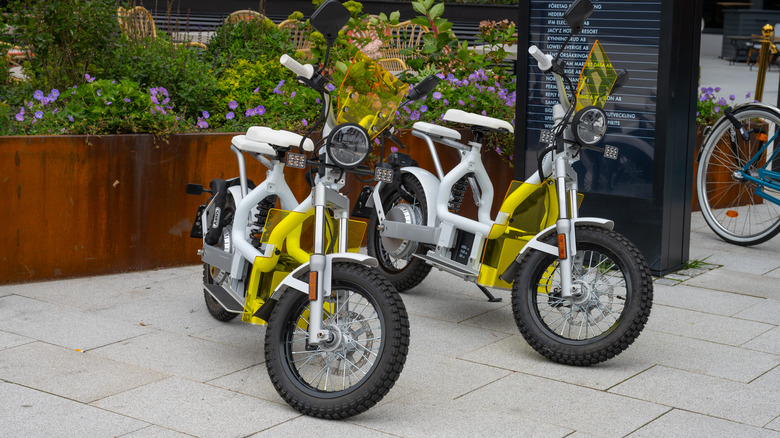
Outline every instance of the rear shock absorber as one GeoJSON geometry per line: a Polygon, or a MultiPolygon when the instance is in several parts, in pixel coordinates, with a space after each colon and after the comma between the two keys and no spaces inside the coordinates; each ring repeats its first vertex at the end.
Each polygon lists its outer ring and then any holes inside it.
{"type": "Polygon", "coordinates": [[[261,238],[269,211],[276,205],[277,199],[277,195],[272,195],[265,198],[257,204],[257,208],[258,212],[254,215],[255,221],[250,224],[251,243],[255,248],[259,248],[261,243],[261,238]]]}
{"type": "Polygon", "coordinates": [[[473,175],[473,173],[469,173],[460,178],[453,186],[448,205],[448,210],[453,213],[457,213],[461,207],[466,191],[468,187],[468,178],[473,175]]]}

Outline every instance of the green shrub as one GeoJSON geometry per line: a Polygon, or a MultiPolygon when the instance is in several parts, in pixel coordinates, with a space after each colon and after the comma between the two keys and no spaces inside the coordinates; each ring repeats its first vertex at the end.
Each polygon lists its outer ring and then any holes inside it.
{"type": "Polygon", "coordinates": [[[238,59],[252,60],[257,61],[273,59],[277,61],[282,54],[291,53],[293,48],[289,40],[289,33],[279,29],[271,20],[240,20],[226,23],[217,28],[209,40],[208,47],[205,55],[213,64],[217,72],[229,67],[238,59]]]}
{"type": "Polygon", "coordinates": [[[64,88],[76,84],[83,83],[84,74],[100,72],[102,61],[110,59],[119,30],[116,14],[116,3],[112,0],[11,0],[9,4],[8,24],[14,27],[18,45],[28,48],[34,55],[26,62],[25,71],[32,89],[64,88]]]}

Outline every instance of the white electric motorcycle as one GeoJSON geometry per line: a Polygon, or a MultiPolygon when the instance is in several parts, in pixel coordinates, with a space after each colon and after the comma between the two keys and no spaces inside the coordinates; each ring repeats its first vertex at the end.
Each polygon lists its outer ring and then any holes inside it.
{"type": "MultiPolygon", "coordinates": [[[[308,415],[338,420],[363,412],[378,402],[392,387],[404,365],[409,343],[409,324],[406,310],[395,288],[375,268],[377,260],[358,252],[366,228],[363,222],[349,220],[349,200],[339,192],[349,172],[391,182],[393,174],[382,168],[371,170],[362,164],[372,150],[373,139],[392,121],[400,101],[409,93],[408,87],[371,60],[358,54],[338,89],[336,114],[332,113],[328,79],[311,65],[302,65],[285,54],[280,62],[298,76],[298,81],[321,93],[322,110],[315,126],[322,126],[322,138],[315,144],[309,137],[263,127],[251,127],[246,134],[233,137],[231,148],[238,160],[240,177],[229,180],[213,179],[208,190],[190,183],[188,193],[198,195],[206,192],[212,196],[198,211],[191,236],[203,239],[203,248],[199,252],[204,263],[204,294],[207,307],[214,318],[227,321],[241,314],[244,322],[268,325],[265,338],[266,368],[277,391],[291,406],[308,415]],[[311,196],[299,203],[284,179],[284,168],[310,168],[311,196]],[[269,168],[264,181],[256,187],[246,176],[244,153],[249,155],[269,168]]],[[[328,0],[312,15],[311,22],[329,43],[323,66],[339,31],[349,18],[348,10],[335,0],[328,0]]],[[[423,97],[419,86],[410,97],[423,97]]]]}
{"type": "MultiPolygon", "coordinates": [[[[412,134],[424,140],[430,149],[436,174],[418,167],[410,157],[395,153],[388,156],[388,164],[401,176],[392,183],[381,182],[362,191],[355,214],[369,216],[368,253],[377,258],[380,268],[400,292],[420,284],[433,266],[477,284],[490,301],[498,301],[486,287],[512,289],[513,315],[523,336],[536,351],[556,362],[586,366],[612,358],[628,347],[640,333],[649,317],[652,301],[652,278],[642,254],[624,237],[613,231],[613,222],[608,219],[578,216],[580,197],[573,165],[583,148],[602,150],[606,158],[617,158],[617,150],[612,146],[597,147],[607,129],[607,116],[602,108],[611,92],[627,80],[627,74],[616,72],[597,40],[584,67],[576,92],[558,57],[568,43],[568,38],[556,57],[546,55],[533,45],[529,50],[543,72],[555,75],[560,101],[552,110],[554,126],[542,134],[541,141],[549,145],[540,155],[538,170],[524,182],[513,182],[495,219],[490,218],[494,194],[491,180],[481,160],[482,139],[490,130],[513,132],[513,126],[505,121],[450,108],[444,115],[444,120],[471,127],[474,139],[465,143],[457,130],[422,122],[414,123],[412,134]],[[462,161],[447,173],[443,172],[434,143],[457,149],[462,161]],[[469,185],[478,208],[478,221],[466,218],[456,213],[469,185]]],[[[580,31],[594,8],[589,0],[576,0],[564,14],[574,34],[580,31]]]]}

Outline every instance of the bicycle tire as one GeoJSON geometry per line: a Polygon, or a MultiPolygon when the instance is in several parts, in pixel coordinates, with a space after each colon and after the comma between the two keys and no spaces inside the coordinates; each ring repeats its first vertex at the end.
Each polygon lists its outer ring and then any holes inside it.
{"type": "MultiPolygon", "coordinates": [[[[765,141],[770,140],[780,131],[780,112],[758,105],[745,105],[734,110],[733,115],[749,133],[749,140],[744,140],[736,130],[732,122],[726,117],[721,118],[707,137],[700,152],[697,177],[697,194],[701,212],[708,226],[723,240],[736,245],[747,246],[762,243],[780,233],[780,205],[756,194],[759,190],[780,200],[780,193],[765,185],[766,179],[759,183],[745,178],[743,170],[751,157],[757,155],[765,141]]],[[[747,175],[758,176],[756,168],[766,164],[771,152],[780,146],[780,135],[776,135],[772,145],[760,154],[754,164],[748,168],[747,175]]],[[[770,170],[780,170],[780,158],[776,157],[766,166],[770,170]]]]}

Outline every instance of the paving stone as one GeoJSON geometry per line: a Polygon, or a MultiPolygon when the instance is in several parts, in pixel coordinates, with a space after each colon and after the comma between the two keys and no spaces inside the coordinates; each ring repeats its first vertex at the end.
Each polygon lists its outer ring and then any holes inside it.
{"type": "Polygon", "coordinates": [[[191,435],[184,434],[176,431],[158,426],[150,426],[121,436],[121,438],[190,438],[191,435]]]}
{"type": "Polygon", "coordinates": [[[66,306],[47,303],[21,296],[11,295],[0,299],[0,329],[20,335],[73,349],[87,350],[110,344],[147,333],[149,329],[136,324],[98,316],[94,313],[75,309],[66,306]]]}
{"type": "Polygon", "coordinates": [[[760,275],[771,271],[780,267],[780,260],[775,257],[762,255],[760,251],[750,250],[749,254],[740,252],[735,254],[731,252],[714,253],[711,257],[707,258],[707,262],[727,266],[729,270],[743,273],[760,275]]]}
{"type": "Polygon", "coordinates": [[[721,268],[696,277],[686,282],[687,285],[722,291],[738,293],[743,295],[780,300],[780,287],[778,287],[777,279],[759,275],[750,276],[748,278],[742,273],[730,269],[729,265],[729,269],[725,268],[721,268]]]}
{"type": "Polygon", "coordinates": [[[700,275],[709,271],[709,269],[699,268],[688,268],[690,269],[685,269],[678,271],[674,273],[682,276],[693,277],[700,275]]]}
{"type": "Polygon", "coordinates": [[[750,385],[763,386],[770,388],[780,388],[780,365],[750,382],[750,385]]]}
{"type": "Polygon", "coordinates": [[[241,322],[241,317],[240,315],[230,322],[220,324],[212,328],[192,334],[191,337],[197,338],[245,349],[259,352],[263,352],[265,343],[266,326],[255,325],[241,322]]]}
{"type": "Polygon", "coordinates": [[[29,338],[4,331],[0,331],[0,350],[17,346],[36,341],[33,339],[29,338]]]}
{"type": "Polygon", "coordinates": [[[628,436],[627,438],[640,438],[644,437],[653,438],[657,437],[672,438],[690,438],[694,437],[713,438],[753,437],[760,438],[780,438],[780,433],[769,430],[690,412],[674,409],[628,436]]]}
{"type": "Polygon", "coordinates": [[[691,276],[683,275],[676,273],[672,273],[674,274],[668,274],[663,278],[668,279],[669,279],[681,282],[684,281],[688,280],[692,277],[691,276]]]}
{"type": "Polygon", "coordinates": [[[244,369],[235,372],[206,382],[210,385],[280,404],[285,404],[285,401],[279,396],[268,375],[266,365],[262,364],[244,369]]]}
{"type": "Polygon", "coordinates": [[[97,401],[93,405],[103,409],[132,417],[176,431],[204,438],[212,437],[216,438],[246,436],[287,421],[301,415],[289,406],[284,406],[200,383],[176,377],[160,381],[97,401]]]}
{"type": "Polygon", "coordinates": [[[741,345],[771,329],[772,325],[750,321],[665,306],[655,305],[653,309],[646,328],[662,332],[736,346],[741,345]]]}
{"type": "MultiPolygon", "coordinates": [[[[402,299],[407,309],[408,313],[412,314],[432,317],[446,321],[458,323],[495,310],[500,309],[511,314],[511,304],[509,295],[504,292],[503,302],[493,303],[489,302],[473,283],[469,283],[452,276],[458,282],[451,287],[461,286],[474,289],[477,293],[458,293],[442,289],[442,285],[436,285],[436,289],[426,283],[402,294],[402,299]]],[[[503,292],[497,291],[495,296],[501,296],[503,292]]]]}
{"type": "Polygon", "coordinates": [[[744,310],[734,315],[735,317],[745,319],[767,323],[776,325],[780,325],[780,300],[768,299],[763,299],[751,307],[744,310]]]}
{"type": "MultiPolygon", "coordinates": [[[[600,364],[589,367],[576,367],[558,364],[549,360],[532,349],[521,335],[515,335],[474,351],[468,352],[458,358],[483,364],[497,368],[517,371],[527,374],[596,389],[605,390],[649,368],[653,364],[625,357],[625,353],[600,364]]],[[[641,349],[650,347],[643,340],[643,335],[641,335],[629,349],[641,349]]]]}
{"type": "Polygon", "coordinates": [[[0,381],[0,405],[2,409],[0,417],[0,430],[4,437],[34,437],[61,438],[84,437],[108,437],[119,436],[148,426],[148,423],[93,407],[54,395],[10,383],[0,381]]]}
{"type": "Polygon", "coordinates": [[[438,436],[485,436],[494,437],[506,435],[509,430],[512,436],[555,437],[564,437],[572,432],[573,427],[550,424],[548,415],[532,417],[517,411],[510,413],[500,409],[495,409],[478,404],[464,402],[459,399],[452,402],[419,397],[413,394],[390,404],[379,405],[364,413],[348,420],[352,424],[398,436],[410,438],[428,438],[438,436]]]}
{"type": "Polygon", "coordinates": [[[681,283],[679,280],[675,280],[667,278],[658,278],[653,281],[654,285],[655,284],[667,286],[675,286],[680,284],[681,283]]]}
{"type": "Polygon", "coordinates": [[[513,315],[510,304],[510,306],[503,307],[483,313],[472,318],[461,322],[461,324],[478,327],[493,331],[501,332],[513,335],[518,333],[518,328],[513,315]]]}
{"type": "Polygon", "coordinates": [[[462,354],[479,348],[509,336],[505,333],[490,331],[463,324],[458,324],[422,316],[410,314],[410,349],[418,349],[422,351],[440,354],[452,357],[457,357],[462,354]]]}
{"type": "Polygon", "coordinates": [[[657,366],[613,388],[609,392],[649,401],[758,427],[762,427],[780,415],[780,388],[772,389],[694,373],[661,366],[657,366]]]}
{"type": "MultiPolygon", "coordinates": [[[[653,304],[686,309],[694,311],[727,316],[732,316],[755,305],[769,301],[769,300],[732,293],[692,287],[687,284],[680,284],[674,287],[660,285],[656,283],[654,289],[653,304]]],[[[780,312],[780,306],[777,311],[780,312]]]]}
{"type": "Polygon", "coordinates": [[[264,357],[257,351],[243,349],[174,333],[158,332],[152,334],[131,339],[94,350],[89,353],[111,359],[150,368],[170,375],[179,376],[202,382],[226,375],[262,362],[264,357]]]}
{"type": "Polygon", "coordinates": [[[348,421],[342,421],[338,422],[326,420],[306,416],[302,416],[269,428],[256,434],[252,435],[247,438],[267,438],[290,437],[301,437],[312,436],[348,438],[361,438],[372,437],[383,438],[398,437],[394,434],[387,434],[377,430],[349,423],[348,421]]]}
{"type": "Polygon", "coordinates": [[[765,352],[777,355],[780,360],[780,327],[777,327],[769,331],[742,345],[742,347],[765,352]]]}
{"type": "MultiPolygon", "coordinates": [[[[490,412],[495,412],[499,417],[505,416],[535,419],[586,433],[603,436],[622,436],[639,428],[668,411],[668,407],[636,399],[520,373],[516,373],[505,378],[474,391],[458,399],[457,404],[464,408],[471,406],[478,406],[490,412]]],[[[519,432],[516,436],[527,436],[519,432]]],[[[487,432],[486,436],[496,435],[487,432]]]]}
{"type": "Polygon", "coordinates": [[[86,403],[168,377],[167,375],[156,371],[111,360],[40,342],[36,342],[0,351],[0,378],[5,380],[78,401],[86,403]]]}
{"type": "Polygon", "coordinates": [[[778,417],[778,418],[766,425],[765,428],[768,429],[775,431],[779,431],[780,433],[780,417],[778,417]]]}

